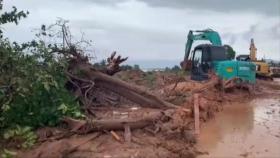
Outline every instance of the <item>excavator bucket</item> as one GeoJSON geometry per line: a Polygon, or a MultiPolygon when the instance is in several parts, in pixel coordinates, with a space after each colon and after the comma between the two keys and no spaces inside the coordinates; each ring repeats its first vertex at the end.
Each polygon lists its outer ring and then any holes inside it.
{"type": "Polygon", "coordinates": [[[182,69],[186,71],[190,71],[192,67],[192,61],[190,60],[185,60],[181,62],[180,65],[182,69]]]}

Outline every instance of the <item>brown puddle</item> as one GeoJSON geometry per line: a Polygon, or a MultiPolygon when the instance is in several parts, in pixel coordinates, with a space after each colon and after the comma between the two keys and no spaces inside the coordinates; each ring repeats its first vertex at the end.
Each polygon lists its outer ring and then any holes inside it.
{"type": "Polygon", "coordinates": [[[246,157],[251,158],[255,157],[264,158],[280,158],[280,96],[275,96],[268,99],[256,99],[248,103],[237,103],[225,106],[223,111],[216,114],[215,118],[209,121],[201,127],[201,131],[198,142],[198,148],[202,151],[206,151],[210,154],[198,156],[201,158],[225,158],[246,157]]]}

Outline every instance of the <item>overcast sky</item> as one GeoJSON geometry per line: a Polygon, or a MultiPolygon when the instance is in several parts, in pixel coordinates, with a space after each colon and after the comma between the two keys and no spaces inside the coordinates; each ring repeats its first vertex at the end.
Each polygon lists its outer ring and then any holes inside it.
{"type": "Polygon", "coordinates": [[[17,41],[26,41],[34,38],[33,33],[30,31],[35,28],[39,28],[41,24],[52,24],[59,17],[70,20],[71,29],[74,35],[79,36],[81,31],[86,34],[86,38],[94,41],[95,51],[96,55],[100,60],[115,50],[124,56],[129,56],[129,60],[167,60],[182,61],[184,54],[184,49],[188,31],[192,29],[194,30],[211,28],[219,32],[222,38],[223,44],[230,44],[240,54],[244,54],[249,53],[249,48],[250,38],[254,38],[258,52],[257,56],[260,58],[265,57],[280,60],[280,0],[4,0],[4,7],[6,10],[10,8],[14,5],[19,9],[28,10],[30,14],[27,19],[22,20],[18,26],[12,25],[5,26],[5,35],[17,41]]]}

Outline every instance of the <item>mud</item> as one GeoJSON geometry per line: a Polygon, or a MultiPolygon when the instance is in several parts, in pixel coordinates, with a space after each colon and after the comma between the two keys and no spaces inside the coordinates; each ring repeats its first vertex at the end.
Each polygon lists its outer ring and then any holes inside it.
{"type": "MultiPolygon", "coordinates": [[[[197,147],[202,151],[204,151],[208,154],[200,155],[199,158],[226,157],[257,157],[261,158],[265,157],[274,158],[279,158],[280,156],[280,95],[277,92],[273,95],[257,98],[243,103],[238,102],[225,104],[222,112],[216,114],[215,118],[209,121],[202,126],[200,135],[199,135],[197,147]]],[[[274,82],[280,84],[279,79],[274,82]]]]}
{"type": "Polygon", "coordinates": [[[181,81],[186,81],[187,77],[185,76],[183,77],[171,72],[170,73],[166,72],[144,72],[140,70],[128,70],[126,71],[122,71],[115,74],[115,77],[127,82],[138,85],[146,87],[151,90],[154,90],[165,87],[168,85],[181,81]]]}
{"type": "MultiPolygon", "coordinates": [[[[179,82],[171,80],[164,86],[159,86],[152,91],[160,96],[164,99],[170,101],[179,106],[192,110],[193,106],[192,92],[197,90],[204,89],[200,96],[200,112],[201,132],[197,142],[193,134],[194,128],[193,114],[180,108],[174,113],[165,119],[161,119],[144,128],[131,130],[131,142],[124,141],[125,135],[124,130],[116,130],[114,131],[119,139],[112,135],[112,131],[103,130],[96,133],[81,135],[72,135],[56,139],[55,135],[48,138],[42,143],[38,144],[32,149],[28,151],[22,151],[18,153],[18,157],[42,158],[49,157],[85,157],[83,158],[92,157],[145,157],[159,157],[163,158],[176,157],[196,157],[198,154],[200,158],[217,157],[271,157],[280,155],[278,150],[280,141],[279,135],[280,127],[280,96],[275,85],[280,85],[280,82],[264,82],[257,87],[259,93],[255,96],[241,89],[237,88],[223,94],[216,88],[212,87],[205,89],[205,85],[209,83],[201,83],[190,81],[179,82]],[[263,98],[253,99],[259,97],[263,98]]],[[[143,114],[162,110],[158,109],[145,108],[134,105],[124,105],[122,106],[97,108],[94,113],[98,119],[123,118],[141,118],[143,114]]],[[[61,132],[63,136],[66,132],[61,132]]],[[[136,73],[136,76],[140,74],[136,73]]]]}

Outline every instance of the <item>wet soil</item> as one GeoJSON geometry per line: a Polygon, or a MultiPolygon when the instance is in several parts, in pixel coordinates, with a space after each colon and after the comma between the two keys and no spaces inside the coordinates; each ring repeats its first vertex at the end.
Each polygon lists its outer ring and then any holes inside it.
{"type": "MultiPolygon", "coordinates": [[[[81,157],[85,158],[114,157],[139,157],[143,158],[158,157],[164,158],[177,157],[195,157],[199,154],[201,158],[215,157],[276,157],[280,155],[278,148],[280,148],[280,94],[276,85],[280,86],[280,82],[271,82],[263,81],[257,89],[260,92],[256,95],[250,95],[248,92],[241,89],[236,89],[224,94],[222,99],[219,91],[215,88],[211,88],[201,93],[200,104],[205,106],[200,106],[200,120],[202,124],[201,133],[198,139],[198,145],[193,133],[194,122],[192,114],[188,112],[178,109],[172,116],[170,115],[167,120],[161,120],[150,125],[142,129],[138,129],[131,131],[131,142],[125,142],[124,130],[114,131],[121,139],[117,140],[111,133],[112,131],[102,131],[90,134],[67,136],[59,140],[53,139],[55,136],[49,138],[41,144],[37,144],[34,148],[28,151],[23,151],[18,153],[18,157],[42,158],[49,157],[67,157],[72,158],[81,157]]],[[[159,87],[154,90],[157,94],[166,99],[172,101],[172,96],[175,101],[181,100],[176,104],[187,109],[192,109],[194,100],[190,97],[193,90],[200,89],[207,83],[200,83],[189,81],[172,85],[173,81],[168,83],[165,87],[159,87]]],[[[117,118],[140,117],[145,113],[162,110],[160,109],[152,109],[131,105],[124,105],[119,107],[103,107],[95,111],[95,114],[98,119],[107,118],[117,118]]]]}
{"type": "MultiPolygon", "coordinates": [[[[216,114],[215,118],[209,121],[201,127],[201,132],[199,137],[197,146],[202,151],[206,151],[207,154],[199,156],[199,158],[233,158],[240,157],[275,158],[280,158],[280,96],[277,92],[276,94],[269,96],[261,97],[241,103],[229,103],[225,105],[223,111],[216,114]]],[[[274,82],[280,84],[279,79],[274,82]]]]}

